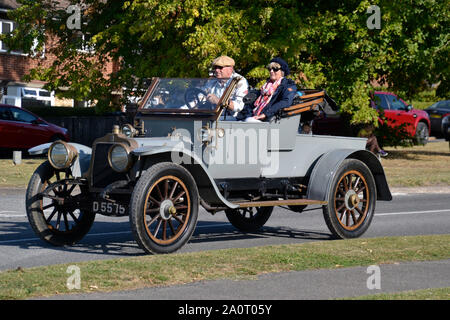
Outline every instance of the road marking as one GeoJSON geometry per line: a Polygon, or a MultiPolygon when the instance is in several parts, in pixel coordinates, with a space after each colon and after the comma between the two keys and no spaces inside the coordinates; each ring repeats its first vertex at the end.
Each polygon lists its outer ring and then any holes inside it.
{"type": "Polygon", "coordinates": [[[4,211],[0,211],[0,217],[8,217],[6,218],[15,217],[26,217],[26,214],[19,214],[21,213],[17,211],[13,211],[3,210],[4,211]]]}
{"type": "Polygon", "coordinates": [[[375,213],[376,216],[383,216],[398,215],[402,215],[419,214],[438,213],[442,213],[449,212],[450,214],[450,209],[443,209],[441,210],[437,210],[419,211],[410,211],[402,212],[384,213],[375,213]]]}
{"type": "Polygon", "coordinates": [[[26,217],[26,215],[22,214],[4,214],[0,213],[0,218],[11,218],[26,217]]]}

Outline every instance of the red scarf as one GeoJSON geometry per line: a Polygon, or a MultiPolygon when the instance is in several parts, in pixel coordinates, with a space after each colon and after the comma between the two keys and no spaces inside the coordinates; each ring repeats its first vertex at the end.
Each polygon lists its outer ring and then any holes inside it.
{"type": "Polygon", "coordinates": [[[275,82],[268,81],[262,86],[260,95],[254,104],[255,108],[254,107],[253,112],[254,116],[258,116],[267,105],[270,101],[274,93],[280,84],[283,78],[281,78],[275,82]]]}

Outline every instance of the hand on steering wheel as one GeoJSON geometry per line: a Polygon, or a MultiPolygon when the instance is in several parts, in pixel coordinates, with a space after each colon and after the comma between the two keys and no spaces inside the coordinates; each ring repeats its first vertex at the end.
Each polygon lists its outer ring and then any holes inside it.
{"type": "Polygon", "coordinates": [[[204,107],[208,102],[206,98],[207,97],[207,93],[203,90],[198,88],[187,88],[184,95],[185,103],[190,109],[196,109],[204,107]],[[194,105],[191,104],[193,103],[194,105]]]}

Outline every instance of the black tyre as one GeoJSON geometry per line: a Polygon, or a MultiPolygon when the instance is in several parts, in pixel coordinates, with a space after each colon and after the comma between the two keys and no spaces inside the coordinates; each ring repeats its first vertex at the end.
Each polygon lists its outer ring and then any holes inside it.
{"type": "Polygon", "coordinates": [[[429,135],[429,129],[426,123],[422,122],[419,122],[416,129],[415,138],[415,143],[421,145],[426,145],[428,141],[429,135]]]}
{"type": "Polygon", "coordinates": [[[130,224],[135,238],[140,247],[147,253],[170,253],[179,249],[188,242],[195,229],[198,217],[199,197],[197,187],[194,178],[186,169],[179,165],[171,163],[159,163],[148,169],[138,181],[132,194],[130,208],[130,224]]]}
{"type": "Polygon", "coordinates": [[[342,163],[336,173],[328,190],[328,204],[323,207],[323,213],[327,226],[335,238],[355,238],[361,236],[368,228],[372,220],[374,214],[377,195],[374,179],[368,167],[361,161],[354,159],[346,159],[342,163]]]}
{"type": "Polygon", "coordinates": [[[231,209],[225,210],[226,215],[230,223],[235,227],[241,231],[246,232],[254,232],[258,230],[263,227],[270,217],[273,211],[273,207],[251,207],[245,208],[231,209]]]}
{"type": "Polygon", "coordinates": [[[303,212],[304,209],[306,209],[307,205],[288,205],[288,208],[292,211],[299,213],[303,212]]]}
{"type": "Polygon", "coordinates": [[[28,219],[32,228],[38,237],[47,242],[58,246],[74,244],[80,240],[88,233],[95,219],[95,214],[89,210],[81,209],[80,203],[85,202],[87,189],[76,180],[72,178],[69,172],[64,172],[56,171],[47,160],[38,167],[32,176],[29,182],[26,194],[26,207],[28,219]],[[49,186],[54,186],[47,192],[43,193],[49,186]],[[58,184],[62,179],[66,179],[64,184],[58,184]]]}

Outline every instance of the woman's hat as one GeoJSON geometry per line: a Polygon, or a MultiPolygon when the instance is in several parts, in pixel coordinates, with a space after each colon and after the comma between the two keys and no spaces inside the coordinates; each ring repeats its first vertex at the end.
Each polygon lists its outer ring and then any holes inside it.
{"type": "Polygon", "coordinates": [[[276,57],[271,60],[270,59],[270,63],[274,62],[279,64],[281,68],[281,69],[284,73],[285,77],[286,76],[290,74],[290,71],[288,65],[286,61],[279,57],[276,57]]]}

